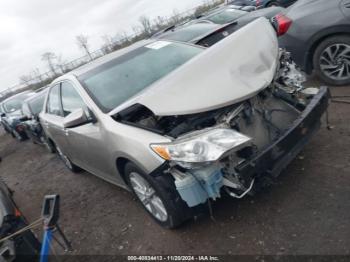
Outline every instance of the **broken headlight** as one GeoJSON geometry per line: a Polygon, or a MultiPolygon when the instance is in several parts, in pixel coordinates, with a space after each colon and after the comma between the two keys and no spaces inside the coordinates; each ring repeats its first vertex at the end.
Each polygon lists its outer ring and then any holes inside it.
{"type": "Polygon", "coordinates": [[[151,148],[163,159],[178,162],[181,166],[181,163],[187,164],[196,163],[214,162],[221,158],[225,153],[233,149],[239,149],[252,140],[248,137],[234,130],[222,128],[216,128],[200,133],[194,133],[178,139],[170,143],[155,144],[151,144],[151,148]]]}

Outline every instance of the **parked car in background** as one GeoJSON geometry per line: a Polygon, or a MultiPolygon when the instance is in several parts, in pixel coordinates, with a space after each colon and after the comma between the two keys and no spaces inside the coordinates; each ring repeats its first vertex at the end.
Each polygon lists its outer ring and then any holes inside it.
{"type": "Polygon", "coordinates": [[[306,73],[310,74],[314,71],[322,80],[331,85],[345,85],[350,83],[350,0],[321,0],[315,1],[303,0],[299,0],[295,5],[285,10],[273,19],[279,34],[279,40],[280,46],[291,52],[293,58],[296,62],[306,73]]]}
{"type": "Polygon", "coordinates": [[[0,103],[0,125],[5,129],[3,124],[2,123],[2,117],[4,113],[2,105],[2,103],[0,103]]]}
{"type": "Polygon", "coordinates": [[[21,122],[21,118],[23,117],[21,109],[23,101],[28,98],[34,94],[34,93],[30,91],[26,91],[15,95],[11,97],[6,99],[2,104],[4,111],[1,116],[2,116],[2,122],[6,130],[15,138],[20,141],[27,139],[24,126],[21,122]]]}
{"type": "Polygon", "coordinates": [[[3,103],[0,103],[0,109],[1,113],[0,111],[1,116],[0,114],[1,125],[6,132],[10,134],[11,132],[10,128],[8,126],[5,121],[5,110],[3,106],[3,103]]]}
{"type": "Polygon", "coordinates": [[[33,143],[45,145],[48,148],[49,152],[54,152],[54,148],[48,143],[44,132],[39,119],[39,115],[43,109],[44,100],[47,93],[47,88],[37,93],[24,101],[22,105],[22,113],[23,117],[20,119],[25,128],[26,136],[31,139],[33,143]]]}
{"type": "Polygon", "coordinates": [[[300,151],[319,128],[321,117],[328,105],[328,88],[307,90],[303,88],[294,64],[287,53],[279,50],[276,34],[270,22],[262,17],[240,29],[210,48],[172,41],[154,39],[143,41],[103,57],[56,79],[51,85],[40,118],[49,140],[56,148],[65,165],[72,171],[82,168],[110,182],[133,191],[147,212],[162,226],[173,229],[211,201],[219,199],[223,191],[236,199],[252,193],[253,188],[261,181],[276,177],[300,151]]]}
{"type": "Polygon", "coordinates": [[[231,7],[225,7],[213,13],[179,26],[174,26],[167,29],[154,35],[153,38],[161,39],[165,39],[195,44],[207,47],[211,46],[223,39],[242,27],[259,18],[263,17],[270,19],[283,10],[283,8],[275,7],[249,12],[242,11],[240,10],[232,9],[234,14],[229,16],[225,13],[230,13],[231,7]],[[246,13],[237,15],[237,11],[246,13]]]}
{"type": "Polygon", "coordinates": [[[291,5],[297,1],[298,0],[232,0],[234,1],[229,1],[229,4],[231,4],[243,6],[253,6],[257,8],[264,8],[274,6],[278,6],[287,7],[291,5]]]}
{"type": "MultiPolygon", "coordinates": [[[[0,261],[37,261],[41,246],[38,240],[31,230],[28,230],[0,244],[0,261]]],[[[1,239],[16,232],[22,228],[28,225],[28,224],[25,218],[21,213],[15,203],[12,197],[12,193],[3,181],[0,178],[0,239],[1,239]]]]}
{"type": "Polygon", "coordinates": [[[279,12],[281,12],[283,9],[279,7],[274,7],[263,10],[250,10],[248,11],[243,9],[239,9],[235,6],[227,5],[229,6],[222,6],[202,15],[196,19],[193,20],[189,23],[211,23],[218,24],[222,25],[234,22],[241,23],[244,21],[248,21],[244,24],[246,24],[260,17],[271,18],[279,12]]]}

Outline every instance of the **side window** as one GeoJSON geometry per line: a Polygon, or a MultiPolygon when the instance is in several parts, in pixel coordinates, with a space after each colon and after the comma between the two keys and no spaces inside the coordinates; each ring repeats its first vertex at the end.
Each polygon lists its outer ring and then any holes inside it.
{"type": "Polygon", "coordinates": [[[68,115],[74,111],[81,108],[87,111],[87,108],[85,104],[73,85],[68,82],[63,82],[61,88],[62,104],[64,116],[64,117],[68,115]]]}
{"type": "Polygon", "coordinates": [[[61,106],[59,93],[60,89],[60,85],[58,84],[51,89],[50,92],[48,99],[47,112],[50,114],[61,116],[61,106]]]}

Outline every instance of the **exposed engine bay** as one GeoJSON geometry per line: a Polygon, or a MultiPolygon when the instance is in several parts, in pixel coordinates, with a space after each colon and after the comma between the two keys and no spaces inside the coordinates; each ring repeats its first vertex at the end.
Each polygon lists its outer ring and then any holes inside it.
{"type": "Polygon", "coordinates": [[[274,143],[293,126],[295,122],[301,115],[319,89],[315,88],[304,88],[302,84],[306,79],[291,59],[288,52],[280,50],[280,63],[272,83],[266,88],[255,96],[243,102],[208,112],[190,115],[164,116],[155,116],[151,110],[140,104],[136,104],[118,113],[113,118],[117,121],[155,132],[176,140],[190,133],[219,126],[234,130],[250,138],[249,144],[245,142],[244,146],[230,152],[214,163],[208,163],[189,165],[170,162],[168,171],[175,179],[175,185],[182,199],[191,207],[204,203],[209,199],[215,199],[219,197],[223,188],[231,197],[241,198],[250,193],[254,185],[256,177],[238,172],[237,166],[256,157],[274,143]]]}

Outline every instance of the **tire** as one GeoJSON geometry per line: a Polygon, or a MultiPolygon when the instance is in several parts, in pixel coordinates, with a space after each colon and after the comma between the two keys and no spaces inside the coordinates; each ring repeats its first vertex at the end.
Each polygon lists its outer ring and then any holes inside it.
{"type": "Polygon", "coordinates": [[[13,138],[14,138],[18,141],[20,141],[20,142],[24,140],[24,139],[18,132],[14,130],[11,134],[13,138]]]}
{"type": "Polygon", "coordinates": [[[71,161],[61,150],[56,144],[56,146],[55,148],[58,154],[58,155],[64,164],[71,172],[76,173],[80,172],[81,170],[81,168],[77,166],[73,163],[71,161]]]}
{"type": "MultiPolygon", "coordinates": [[[[191,218],[191,211],[187,204],[182,200],[175,187],[174,180],[169,174],[165,174],[155,177],[144,174],[137,166],[130,162],[125,165],[124,173],[126,181],[130,188],[144,208],[153,219],[164,228],[173,229],[177,227],[190,218],[191,218]],[[135,179],[140,177],[147,182],[149,186],[153,191],[149,190],[148,194],[152,195],[150,199],[142,201],[140,195],[137,191],[135,184],[135,179]],[[155,201],[155,206],[162,206],[158,210],[164,209],[166,213],[166,217],[164,214],[158,216],[150,211],[150,206],[153,206],[155,201]],[[135,177],[135,174],[139,176],[135,177]],[[147,202],[149,203],[147,207],[147,202]]],[[[153,209],[157,209],[157,207],[153,207],[153,209]]]]}
{"type": "Polygon", "coordinates": [[[271,1],[273,2],[269,2],[266,6],[267,7],[271,7],[276,6],[274,7],[281,6],[278,2],[271,1]]]}
{"type": "Polygon", "coordinates": [[[335,86],[346,85],[350,84],[350,36],[338,35],[326,39],[318,45],[314,53],[313,60],[313,65],[316,75],[327,84],[335,86]],[[343,72],[341,77],[338,76],[343,72]],[[344,55],[341,53],[345,52],[344,55]],[[328,55],[331,54],[332,56],[328,55]]]}

